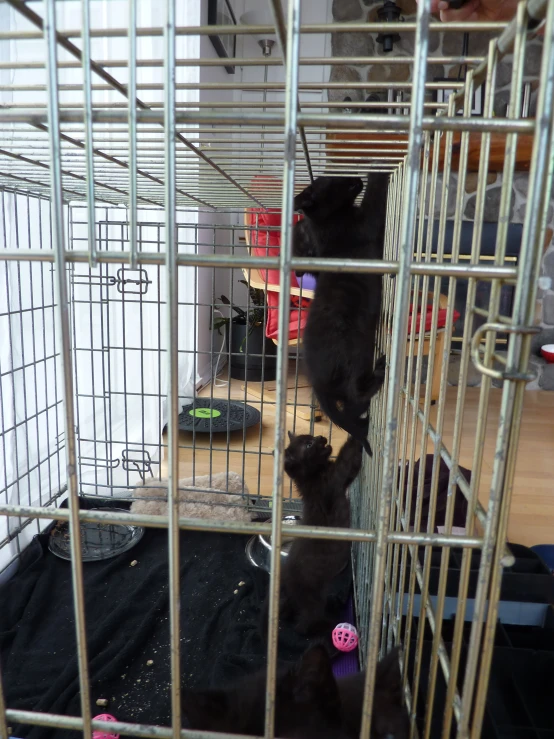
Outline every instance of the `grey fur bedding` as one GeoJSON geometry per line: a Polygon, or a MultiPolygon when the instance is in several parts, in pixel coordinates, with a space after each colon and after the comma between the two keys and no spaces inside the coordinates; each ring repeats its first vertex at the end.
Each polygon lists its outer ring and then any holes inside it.
{"type": "MultiPolygon", "coordinates": [[[[190,478],[179,479],[178,487],[194,487],[199,489],[194,491],[178,490],[180,517],[190,517],[203,519],[226,520],[245,522],[251,522],[251,515],[247,507],[248,487],[239,474],[231,471],[190,478]],[[223,492],[213,492],[214,488],[223,492]],[[200,488],[210,488],[204,491],[200,488]]],[[[152,479],[135,488],[133,492],[134,500],[130,509],[130,513],[153,515],[168,515],[167,492],[167,480],[152,479]]]]}

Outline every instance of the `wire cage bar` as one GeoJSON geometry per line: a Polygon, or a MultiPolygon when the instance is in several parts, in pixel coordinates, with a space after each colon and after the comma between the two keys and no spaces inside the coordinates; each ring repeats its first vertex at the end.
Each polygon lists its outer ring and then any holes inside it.
{"type": "Polygon", "coordinates": [[[402,691],[410,718],[410,737],[480,737],[487,726],[487,697],[503,569],[515,561],[506,543],[520,422],[534,324],[537,287],[552,198],[554,147],[554,6],[546,0],[522,0],[512,22],[440,23],[430,16],[431,0],[420,0],[416,14],[397,31],[411,43],[401,54],[342,54],[335,40],[350,32],[367,39],[390,31],[390,23],[333,21],[307,0],[268,1],[274,25],[207,25],[204,4],[164,2],[162,24],[153,3],[115,0],[113,20],[93,12],[97,1],[3,0],[0,8],[0,130],[0,281],[0,582],[13,576],[31,539],[56,522],[68,522],[80,695],[80,717],[13,708],[0,670],[0,736],[7,736],[12,725],[78,730],[88,739],[97,728],[147,738],[214,736],[182,728],[181,680],[186,648],[182,638],[181,532],[192,531],[271,536],[265,739],[275,736],[283,516],[301,513],[301,502],[283,467],[288,432],[326,434],[336,453],[347,435],[324,418],[304,373],[301,339],[286,340],[294,310],[300,318],[313,293],[292,281],[297,271],[381,274],[384,280],[378,346],[387,359],[387,379],[369,409],[372,450],[351,490],[352,529],[293,526],[286,536],[351,541],[355,605],[365,683],[360,736],[371,737],[378,660],[395,646],[401,647],[402,691]],[[126,523],[167,530],[171,720],[165,726],[93,719],[80,529],[82,523],[126,523]],[[301,258],[292,256],[294,196],[321,175],[390,173],[383,260],[301,258]],[[253,408],[259,421],[250,427],[245,413],[237,427],[183,430],[183,417],[217,401],[253,408]],[[166,486],[166,513],[84,510],[80,499],[138,501],[140,487],[152,479],[166,486]],[[529,177],[519,256],[511,262],[508,250],[514,183],[523,166],[529,177]],[[222,511],[249,511],[250,520],[183,517],[182,496],[196,504],[206,492],[223,495],[222,511]],[[493,253],[484,254],[488,176],[502,177],[493,253]],[[527,53],[540,34],[542,47],[530,118],[524,114],[527,53]],[[487,39],[479,52],[457,51],[433,39],[471,33],[487,39]],[[396,78],[333,75],[332,69],[386,68],[405,72],[396,78]],[[236,55],[222,59],[211,52],[208,36],[236,36],[236,55]],[[253,37],[276,35],[280,52],[256,58],[253,37]],[[447,593],[449,566],[459,552],[460,574],[454,606],[447,593]],[[510,80],[505,114],[497,114],[499,77],[510,80]],[[440,466],[447,467],[447,497],[438,525],[440,466]],[[458,339],[454,336],[458,287],[467,282],[458,339]],[[455,531],[455,505],[461,495],[466,506],[464,531],[455,531]],[[482,375],[479,389],[466,387],[472,362],[482,375]],[[237,362],[260,369],[256,378],[235,375],[237,362]],[[457,383],[451,385],[451,351],[458,351],[457,383]],[[474,180],[473,212],[467,212],[467,187],[474,180]],[[451,79],[435,79],[432,65],[442,65],[451,79]],[[466,222],[473,222],[469,249],[463,252],[466,222]],[[267,213],[280,216],[280,226],[261,223],[267,213]],[[472,115],[477,92],[482,96],[482,115],[472,115]],[[230,472],[241,478],[241,490],[230,489],[230,472]],[[386,90],[386,98],[363,100],[364,94],[386,90]],[[514,298],[508,313],[502,298],[509,287],[514,298]],[[506,335],[506,353],[498,355],[498,334],[506,335]],[[432,584],[430,569],[439,556],[437,583],[432,584]],[[235,314],[247,328],[240,344],[235,314]],[[274,318],[275,342],[263,332],[274,318]],[[255,344],[253,328],[261,329],[261,344],[255,344]],[[477,560],[476,587],[469,578],[477,560]],[[427,489],[425,459],[431,460],[427,489]],[[264,67],[263,83],[253,73],[264,67]],[[223,72],[233,64],[235,79],[223,72]]]}

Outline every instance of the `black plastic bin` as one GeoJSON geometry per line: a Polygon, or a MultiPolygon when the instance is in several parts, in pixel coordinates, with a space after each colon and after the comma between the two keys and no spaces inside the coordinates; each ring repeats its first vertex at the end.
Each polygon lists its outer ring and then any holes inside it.
{"type": "MultiPolygon", "coordinates": [[[[499,610],[499,620],[505,624],[532,626],[542,626],[550,605],[554,604],[554,578],[550,570],[537,553],[525,546],[509,544],[510,548],[516,560],[513,566],[504,570],[501,587],[499,610]]],[[[448,619],[456,614],[462,557],[462,550],[453,548],[450,554],[445,597],[444,619],[448,619]]],[[[473,601],[476,592],[481,553],[477,551],[472,551],[468,593],[468,608],[465,619],[471,620],[473,615],[473,601]]],[[[431,551],[431,565],[429,583],[429,591],[432,601],[437,598],[440,568],[443,551],[434,547],[431,551]]],[[[419,615],[420,593],[416,586],[415,605],[415,616],[419,615]]],[[[419,559],[422,566],[424,561],[424,548],[419,548],[419,559]]],[[[408,596],[404,595],[404,616],[407,612],[408,596]]]]}
{"type": "MultiPolygon", "coordinates": [[[[481,736],[485,739],[554,739],[554,610],[549,607],[543,627],[514,626],[497,623],[486,708],[481,736]]],[[[441,737],[446,693],[446,684],[439,666],[437,674],[431,730],[432,739],[441,737]]],[[[432,633],[426,625],[423,648],[420,688],[418,698],[417,715],[425,716],[426,693],[432,645],[432,633]]],[[[461,691],[471,624],[465,625],[460,667],[458,689],[461,691]]],[[[447,652],[451,651],[454,620],[443,621],[442,634],[447,652]]],[[[414,638],[411,642],[409,671],[412,678],[413,674],[416,643],[414,638]]],[[[412,628],[412,636],[417,633],[417,620],[412,628]]],[[[450,736],[455,737],[455,719],[450,736]]],[[[424,723],[418,723],[421,732],[424,723]]]]}

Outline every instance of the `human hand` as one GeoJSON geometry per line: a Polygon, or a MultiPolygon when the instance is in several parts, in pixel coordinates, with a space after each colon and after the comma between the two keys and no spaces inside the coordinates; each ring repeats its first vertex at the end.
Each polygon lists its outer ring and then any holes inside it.
{"type": "Polygon", "coordinates": [[[447,0],[431,0],[431,13],[440,13],[440,18],[442,22],[463,21],[506,21],[510,20],[515,16],[518,4],[521,0],[470,0],[459,9],[455,10],[451,9],[447,0]]]}

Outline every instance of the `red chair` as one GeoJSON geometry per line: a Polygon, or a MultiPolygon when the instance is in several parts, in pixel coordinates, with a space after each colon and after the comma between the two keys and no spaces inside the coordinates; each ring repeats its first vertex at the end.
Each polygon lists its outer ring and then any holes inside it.
{"type": "MultiPolygon", "coordinates": [[[[244,215],[246,245],[249,253],[258,256],[279,256],[281,216],[280,209],[247,208],[244,215]]],[[[261,289],[266,293],[267,311],[266,336],[278,344],[278,302],[281,289],[278,270],[243,269],[244,277],[251,287],[261,289]]],[[[299,345],[306,322],[309,304],[314,294],[311,290],[301,289],[295,275],[291,273],[289,290],[290,300],[289,334],[287,340],[290,345],[299,345]]],[[[295,220],[300,219],[296,215],[295,220]]]]}

